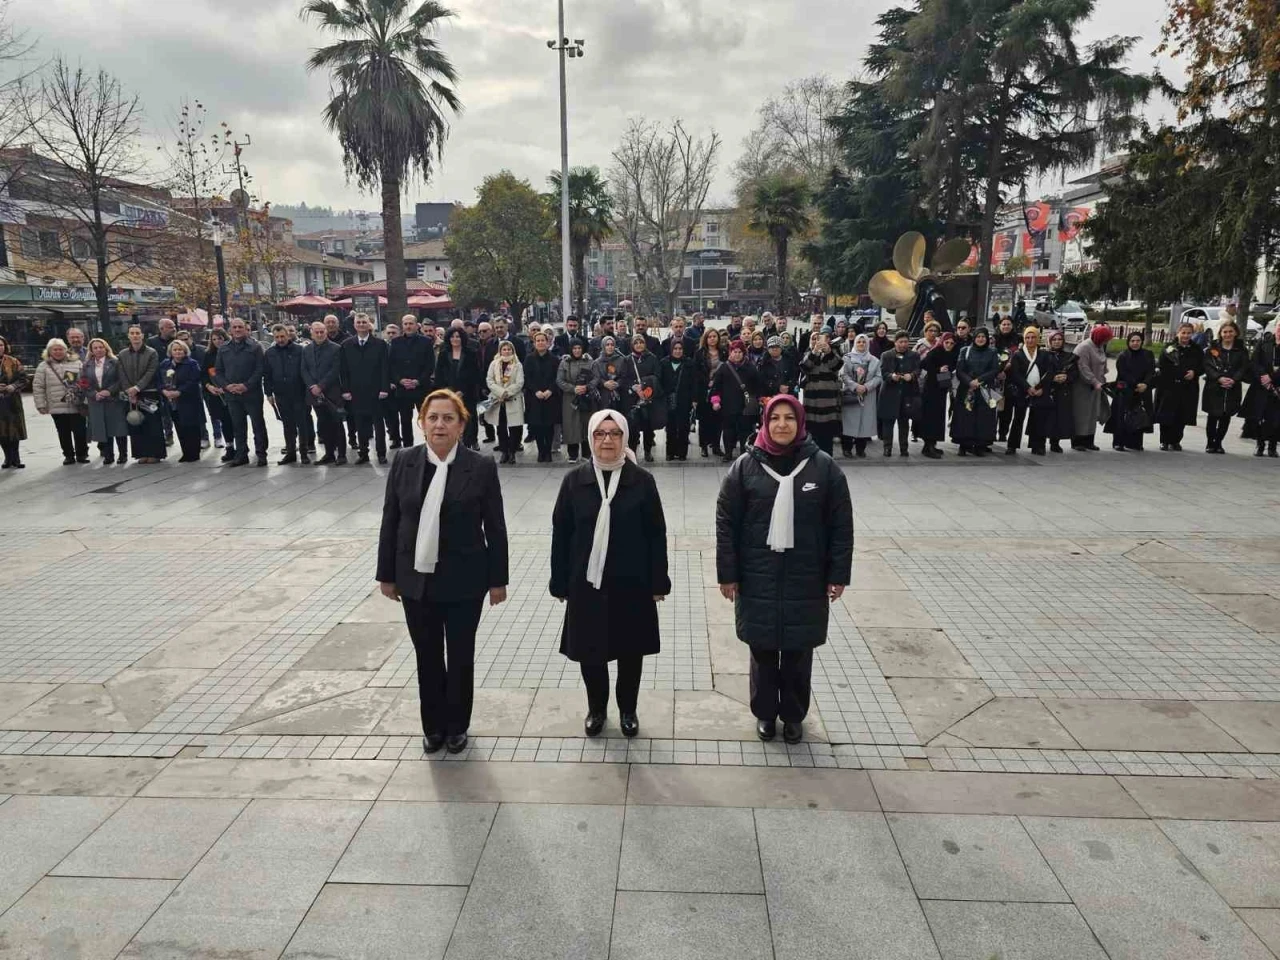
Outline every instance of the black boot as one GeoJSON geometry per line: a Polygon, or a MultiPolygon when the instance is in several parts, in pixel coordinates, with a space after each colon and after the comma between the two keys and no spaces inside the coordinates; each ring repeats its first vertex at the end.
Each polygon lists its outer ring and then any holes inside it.
{"type": "Polygon", "coordinates": [[[893,452],[892,441],[884,441],[883,456],[885,457],[891,457],[893,452]]]}
{"type": "Polygon", "coordinates": [[[1253,456],[1260,458],[1265,455],[1265,441],[1261,439],[1256,441],[1256,447],[1253,456]]]}
{"type": "Polygon", "coordinates": [[[1267,456],[1270,458],[1275,458],[1280,457],[1280,453],[1277,452],[1277,441],[1269,441],[1268,444],[1267,456]]]}

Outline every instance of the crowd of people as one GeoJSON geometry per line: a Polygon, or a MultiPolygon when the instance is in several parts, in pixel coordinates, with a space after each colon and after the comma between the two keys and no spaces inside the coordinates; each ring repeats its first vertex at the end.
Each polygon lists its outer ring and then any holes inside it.
{"type": "MultiPolygon", "coordinates": [[[[279,465],[356,463],[387,462],[387,451],[414,445],[414,414],[429,391],[449,388],[461,397],[469,414],[463,443],[473,451],[490,442],[505,465],[532,444],[540,464],[562,453],[571,464],[586,455],[588,419],[600,410],[616,410],[629,423],[629,445],[652,463],[657,435],[664,432],[666,460],[685,461],[695,441],[702,457],[731,461],[754,442],[765,402],[777,395],[800,397],[813,441],[826,453],[864,459],[873,440],[887,456],[908,457],[914,441],[926,458],[939,459],[948,437],[960,456],[986,456],[997,443],[1014,456],[1026,441],[1032,455],[1095,450],[1099,425],[1117,450],[1143,450],[1145,436],[1158,429],[1161,450],[1180,451],[1185,429],[1206,414],[1207,452],[1221,454],[1231,419],[1240,415],[1257,456],[1276,457],[1280,431],[1280,368],[1270,334],[1248,351],[1235,321],[1224,321],[1213,339],[1184,322],[1172,342],[1153,353],[1137,332],[1108,366],[1109,326],[1096,325],[1071,349],[1061,330],[1015,329],[1011,316],[995,318],[994,329],[927,317],[918,340],[881,322],[868,332],[845,320],[816,318],[796,336],[774,316],[734,317],[720,328],[698,315],[672,318],[666,339],[655,338],[644,318],[605,317],[588,329],[569,316],[562,332],[533,323],[516,336],[502,317],[437,324],[408,315],[378,332],[367,315],[356,313],[346,327],[332,314],[304,329],[277,323],[265,349],[237,317],[199,344],[166,319],[152,338],[130,327],[127,347],[117,356],[106,341],[72,329],[65,340],[50,340],[32,381],[36,410],[51,418],[67,465],[88,463],[91,441],[105,464],[164,460],[176,439],[183,463],[198,460],[212,442],[227,466],[268,465],[267,407],[284,435],[279,465]]],[[[20,367],[0,338],[0,435],[5,467],[22,467],[18,444],[26,438],[20,367]]]]}
{"type": "MultiPolygon", "coordinates": [[[[752,446],[729,470],[721,486],[716,513],[716,567],[720,593],[735,604],[738,637],[748,647],[752,710],[761,740],[775,739],[779,719],[786,742],[800,742],[810,702],[813,650],[826,642],[829,608],[850,582],[854,539],[852,502],[845,475],[807,432],[805,408],[794,395],[776,394],[766,402],[752,446]]],[[[394,459],[387,480],[375,574],[383,596],[401,603],[416,657],[425,754],[466,749],[473,704],[475,639],[486,596],[491,606],[506,601],[509,578],[508,544],[498,463],[472,450],[465,440],[472,413],[461,394],[444,387],[427,395],[418,418],[426,441],[394,459]]],[[[661,634],[657,607],[671,592],[663,502],[653,476],[639,465],[631,440],[632,421],[621,411],[606,407],[589,414],[585,429],[585,461],[566,473],[548,520],[551,526],[549,594],[565,604],[559,652],[579,665],[586,693],[585,735],[596,738],[605,729],[614,662],[613,692],[621,731],[626,738],[639,735],[638,697],[646,657],[661,652],[661,634]]]]}

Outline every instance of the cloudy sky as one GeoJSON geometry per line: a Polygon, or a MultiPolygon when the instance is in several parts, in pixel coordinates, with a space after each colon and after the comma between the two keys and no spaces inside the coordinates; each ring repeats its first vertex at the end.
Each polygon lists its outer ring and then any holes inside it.
{"type": "MultiPolygon", "coordinates": [[[[253,137],[245,156],[262,199],[377,210],[380,201],[345,182],[338,147],[319,119],[329,86],[324,76],[308,75],[303,63],[323,38],[297,15],[300,0],[11,0],[11,16],[45,58],[57,54],[107,68],[142,98],[152,135],[163,135],[184,94],[207,104],[211,117],[253,137]]],[[[569,63],[570,161],[607,167],[610,153],[629,116],[682,117],[692,129],[718,131],[726,143],[713,200],[730,196],[728,170],[761,102],[796,77],[822,72],[841,80],[857,73],[876,18],[893,0],[566,0],[567,33],[586,39],[587,57],[569,63]]],[[[457,15],[442,28],[441,39],[459,71],[464,112],[453,124],[443,165],[405,200],[470,200],[482,176],[506,167],[541,187],[559,161],[557,60],[544,43],[556,34],[556,0],[445,0],[457,15]]],[[[1139,36],[1134,63],[1149,70],[1166,6],[1165,0],[1101,0],[1084,40],[1119,34],[1139,36]]]]}

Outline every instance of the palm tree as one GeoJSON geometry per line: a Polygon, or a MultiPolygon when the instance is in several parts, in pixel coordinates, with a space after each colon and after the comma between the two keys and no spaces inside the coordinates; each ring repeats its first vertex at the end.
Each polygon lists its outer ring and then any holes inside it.
{"type": "Polygon", "coordinates": [[[811,222],[808,210],[809,190],[803,178],[779,175],[766,178],[756,184],[752,193],[748,229],[768,237],[774,248],[777,283],[777,309],[780,316],[785,316],[788,296],[787,281],[788,248],[791,237],[806,230],[811,222]]]}
{"type": "MultiPolygon", "coordinates": [[[[574,167],[569,170],[570,245],[575,287],[577,294],[577,313],[579,317],[585,316],[587,295],[586,288],[586,259],[593,243],[600,243],[612,233],[613,199],[606,181],[602,179],[597,167],[574,167]]],[[[557,212],[555,237],[560,238],[559,212],[561,199],[560,188],[561,176],[559,171],[553,171],[548,180],[553,190],[547,199],[557,212]]]]}
{"type": "Polygon", "coordinates": [[[448,128],[445,110],[457,113],[462,105],[449,83],[456,83],[456,71],[434,37],[437,22],[454,14],[434,0],[398,0],[307,0],[300,13],[341,39],[314,52],[307,64],[309,70],[330,70],[333,96],[323,112],[326,125],[339,137],[348,176],[353,176],[362,188],[381,191],[389,316],[397,317],[408,310],[400,206],[404,181],[415,173],[429,178],[433,161],[441,159],[448,128]]]}

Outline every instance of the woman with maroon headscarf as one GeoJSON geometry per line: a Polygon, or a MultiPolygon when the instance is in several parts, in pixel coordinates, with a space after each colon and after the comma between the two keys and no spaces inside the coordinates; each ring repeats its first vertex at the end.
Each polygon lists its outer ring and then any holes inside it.
{"type": "Polygon", "coordinates": [[[767,402],[753,448],[730,467],[719,494],[716,519],[717,578],[722,595],[735,603],[736,633],[751,650],[750,678],[751,706],[762,741],[776,737],[776,720],[782,718],[784,739],[791,744],[803,738],[802,723],[808,712],[813,649],[826,642],[829,604],[839,599],[850,580],[853,545],[853,510],[845,475],[806,433],[804,408],[792,395],[777,395],[767,402]]]}
{"type": "Polygon", "coordinates": [[[1097,424],[1106,420],[1104,387],[1107,379],[1107,365],[1106,346],[1113,336],[1111,329],[1105,323],[1095,326],[1088,337],[1080,342],[1073,351],[1077,359],[1077,379],[1073,385],[1072,404],[1074,424],[1072,448],[1076,450],[1100,450],[1094,441],[1097,424]]]}

